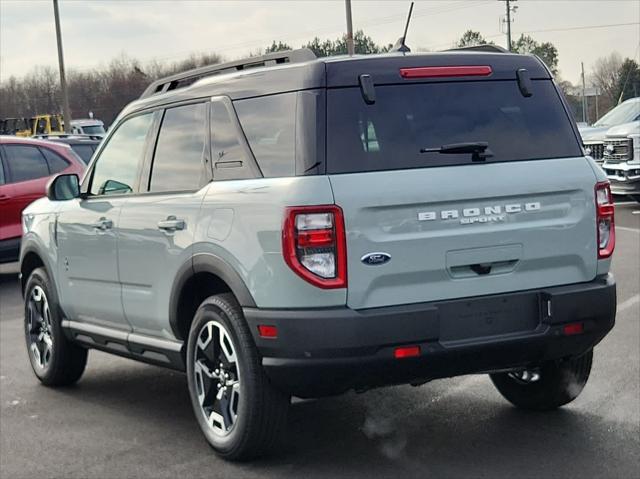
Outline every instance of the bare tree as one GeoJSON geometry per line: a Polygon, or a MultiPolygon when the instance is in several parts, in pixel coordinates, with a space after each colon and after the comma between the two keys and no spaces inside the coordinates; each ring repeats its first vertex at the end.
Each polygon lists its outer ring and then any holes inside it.
{"type": "MultiPolygon", "coordinates": [[[[70,105],[74,119],[88,116],[89,110],[109,125],[125,105],[139,96],[152,81],[158,78],[205,65],[219,63],[222,59],[220,55],[213,53],[205,53],[198,55],[192,55],[184,60],[168,64],[163,64],[156,61],[143,66],[138,61],[123,54],[111,61],[107,67],[81,72],[72,70],[68,72],[67,81],[69,88],[70,105]]],[[[39,67],[21,78],[11,77],[0,85],[0,116],[4,118],[16,117],[26,118],[39,114],[59,113],[61,109],[59,84],[56,71],[49,67],[39,67]]]]}
{"type": "Polygon", "coordinates": [[[597,59],[592,70],[590,81],[593,85],[597,87],[606,103],[603,107],[603,112],[617,103],[619,91],[620,74],[623,62],[621,55],[617,51],[607,56],[603,57],[597,59]]]}

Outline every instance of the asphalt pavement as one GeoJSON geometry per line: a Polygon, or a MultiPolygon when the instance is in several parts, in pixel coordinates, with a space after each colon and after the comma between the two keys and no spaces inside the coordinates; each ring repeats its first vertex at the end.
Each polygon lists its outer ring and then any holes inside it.
{"type": "Polygon", "coordinates": [[[31,372],[24,343],[22,324],[22,304],[15,274],[0,274],[0,478],[126,478],[222,477],[237,478],[420,477],[577,477],[632,478],[640,475],[640,207],[631,203],[617,206],[617,246],[612,267],[618,284],[618,312],[616,328],[596,347],[592,375],[581,396],[567,407],[550,413],[526,413],[511,406],[496,392],[487,376],[470,376],[431,382],[421,387],[402,386],[314,401],[296,402],[291,406],[287,439],[278,456],[247,464],[233,464],[217,459],[201,435],[191,410],[185,375],[92,351],[86,372],[76,387],[51,389],[41,386],[31,372]]]}

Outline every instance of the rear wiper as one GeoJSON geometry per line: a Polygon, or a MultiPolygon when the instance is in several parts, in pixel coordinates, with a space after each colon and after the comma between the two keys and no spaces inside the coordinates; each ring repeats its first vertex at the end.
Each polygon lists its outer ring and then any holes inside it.
{"type": "Polygon", "coordinates": [[[422,148],[419,153],[428,153],[457,154],[472,153],[472,161],[483,161],[487,158],[494,156],[492,152],[488,148],[488,142],[465,142],[463,143],[459,143],[444,145],[440,147],[428,148],[422,148]]]}

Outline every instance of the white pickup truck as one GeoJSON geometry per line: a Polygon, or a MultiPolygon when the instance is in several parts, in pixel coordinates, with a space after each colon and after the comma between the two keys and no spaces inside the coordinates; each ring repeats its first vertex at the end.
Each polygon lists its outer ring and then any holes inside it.
{"type": "Polygon", "coordinates": [[[72,120],[70,124],[72,129],[72,133],[76,134],[80,134],[97,136],[102,137],[105,135],[106,131],[104,127],[104,123],[100,120],[94,119],[79,119],[77,120],[72,120]]]}
{"type": "Polygon", "coordinates": [[[587,154],[593,157],[605,171],[611,184],[612,194],[628,195],[640,202],[640,96],[625,101],[610,111],[591,127],[579,128],[587,154]]]}

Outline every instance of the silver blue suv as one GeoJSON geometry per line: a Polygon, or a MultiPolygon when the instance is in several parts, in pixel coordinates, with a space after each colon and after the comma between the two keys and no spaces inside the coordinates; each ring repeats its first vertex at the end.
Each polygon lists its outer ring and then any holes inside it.
{"type": "Polygon", "coordinates": [[[588,380],[594,347],[613,326],[616,306],[615,283],[608,272],[615,243],[614,213],[609,185],[602,170],[583,151],[577,129],[547,68],[537,57],[467,50],[425,54],[395,54],[317,59],[305,49],[203,68],[157,81],[123,110],[94,156],[82,181],[74,175],[57,176],[48,186],[47,196],[25,210],[20,272],[25,301],[25,333],[30,361],[39,380],[50,387],[70,384],[81,378],[90,348],[186,372],[195,415],[208,442],[223,457],[242,460],[266,452],[283,433],[290,396],[317,397],[394,384],[420,384],[433,379],[487,372],[504,398],[525,409],[549,410],[573,401],[588,380]]]}

